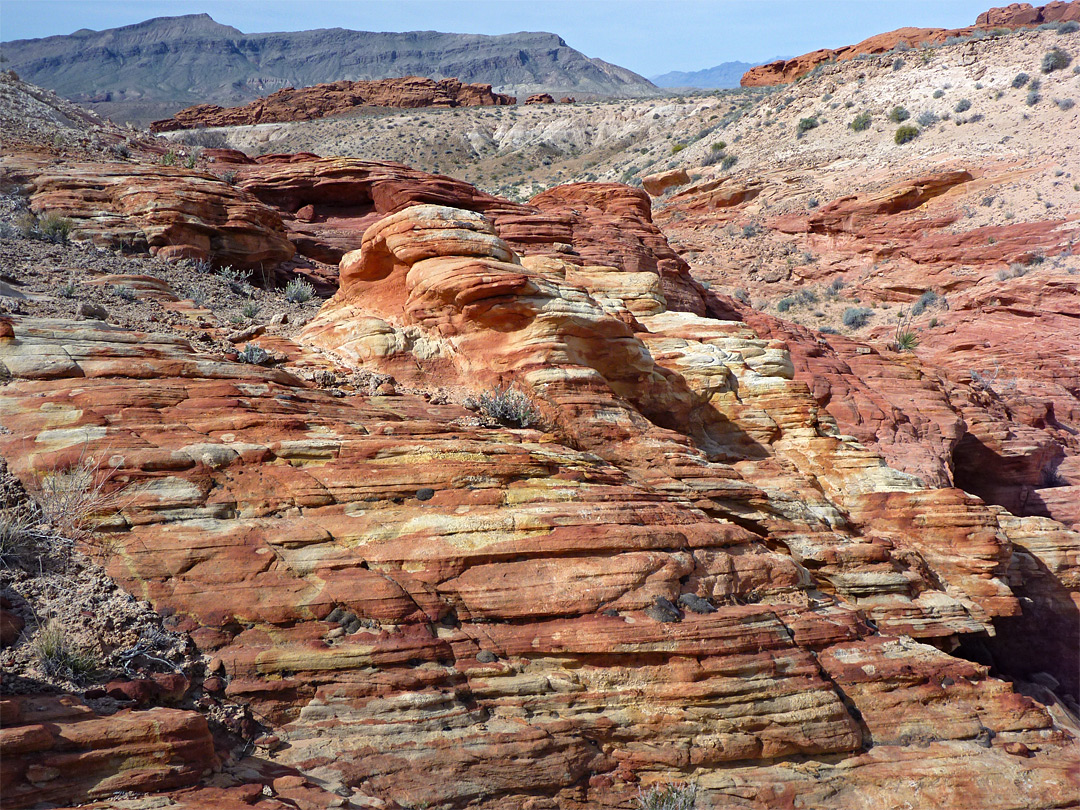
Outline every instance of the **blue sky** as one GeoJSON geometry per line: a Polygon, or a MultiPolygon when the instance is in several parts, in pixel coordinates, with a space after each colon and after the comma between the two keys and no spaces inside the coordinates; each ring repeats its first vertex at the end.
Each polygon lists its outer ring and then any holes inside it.
{"type": "Polygon", "coordinates": [[[755,62],[778,55],[794,55],[825,47],[836,47],[903,26],[958,27],[972,24],[979,13],[993,4],[988,0],[668,0],[374,0],[108,0],[0,0],[0,39],[7,40],[67,34],[82,28],[100,30],[134,23],[154,17],[206,12],[219,22],[249,33],[338,27],[374,31],[430,30],[490,34],[543,30],[559,34],[571,46],[591,57],[598,57],[649,76],[672,70],[695,70],[734,60],[755,62]]]}

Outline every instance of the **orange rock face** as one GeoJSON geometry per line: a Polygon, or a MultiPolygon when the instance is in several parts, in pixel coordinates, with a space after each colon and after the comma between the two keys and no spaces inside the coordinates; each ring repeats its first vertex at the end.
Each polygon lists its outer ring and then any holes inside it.
{"type": "MultiPolygon", "coordinates": [[[[613,808],[631,804],[641,784],[691,779],[711,804],[743,808],[889,806],[898,788],[912,808],[954,806],[958,796],[981,808],[1063,806],[1076,791],[1076,742],[1048,709],[977,663],[939,651],[987,639],[1033,610],[1019,595],[1059,617],[1078,591],[1077,534],[1044,518],[1016,518],[952,487],[900,472],[842,432],[800,373],[797,339],[743,316],[693,281],[651,220],[648,194],[616,185],[583,184],[547,191],[505,220],[445,204],[418,203],[379,218],[340,263],[340,290],[286,351],[291,364],[269,369],[197,353],[179,337],[138,334],[97,323],[11,317],[13,336],[0,345],[10,382],[0,390],[0,451],[22,478],[88,454],[107,453],[126,496],[115,521],[113,576],[165,613],[223,666],[213,687],[256,710],[281,742],[268,760],[360,802],[492,807],[613,808]],[[511,381],[536,399],[543,429],[504,426],[418,390],[429,386],[480,391],[511,381]],[[402,394],[339,398],[301,381],[302,370],[329,366],[394,374],[402,394]],[[527,243],[526,214],[548,224],[545,239],[527,243]],[[539,249],[523,256],[501,232],[539,249]]],[[[908,365],[877,360],[889,374],[908,365]]]]}
{"type": "Polygon", "coordinates": [[[297,89],[289,87],[246,105],[230,108],[209,104],[196,105],[182,110],[171,118],[153,122],[150,127],[153,133],[202,127],[215,127],[309,120],[340,114],[359,107],[421,108],[428,107],[499,106],[516,104],[515,97],[494,93],[490,84],[465,84],[453,78],[437,80],[411,76],[398,79],[386,79],[367,81],[340,81],[297,89]]]}
{"type": "Polygon", "coordinates": [[[60,163],[48,166],[31,154],[16,153],[3,156],[3,165],[14,181],[23,183],[34,213],[52,212],[73,220],[72,239],[110,248],[149,252],[164,259],[208,259],[220,264],[246,268],[273,266],[292,257],[295,251],[277,213],[257,200],[209,174],[189,170],[143,164],[60,163]]]}
{"type": "Polygon", "coordinates": [[[979,15],[974,26],[956,29],[922,28],[906,27],[871,37],[857,44],[836,49],[821,49],[787,60],[781,60],[751,68],[741,77],[740,84],[745,87],[778,85],[791,82],[823,64],[833,61],[845,61],[861,55],[875,55],[889,52],[901,45],[913,48],[941,43],[950,38],[968,36],[975,32],[1004,27],[1008,28],[1029,27],[1048,22],[1080,20],[1080,2],[1070,0],[1070,2],[1054,2],[1038,7],[1015,3],[1006,7],[994,8],[979,15]]]}
{"type": "Polygon", "coordinates": [[[26,808],[45,802],[60,804],[80,803],[126,791],[147,793],[193,786],[211,774],[218,764],[206,719],[195,712],[161,708],[144,711],[125,710],[107,717],[97,714],[79,700],[69,697],[10,697],[0,700],[3,728],[0,732],[0,783],[3,787],[5,807],[26,808]]]}

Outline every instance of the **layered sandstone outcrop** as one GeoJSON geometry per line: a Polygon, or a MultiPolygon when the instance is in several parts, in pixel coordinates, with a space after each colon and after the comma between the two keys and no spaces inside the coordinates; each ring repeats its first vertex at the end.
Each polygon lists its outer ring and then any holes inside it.
{"type": "Polygon", "coordinates": [[[294,256],[295,250],[277,213],[251,196],[212,175],[192,170],[146,164],[51,161],[31,153],[6,153],[0,161],[10,180],[20,185],[29,200],[30,209],[39,215],[50,214],[71,220],[71,239],[114,249],[151,253],[165,259],[189,258],[245,268],[271,267],[294,256]]]}
{"type": "Polygon", "coordinates": [[[514,105],[515,97],[492,92],[491,84],[468,84],[452,78],[437,80],[415,76],[366,81],[339,81],[300,88],[288,87],[246,105],[228,108],[212,104],[200,104],[180,110],[172,118],[155,121],[149,126],[152,132],[160,132],[207,127],[237,126],[279,122],[310,120],[343,113],[361,107],[380,107],[412,109],[430,107],[442,108],[514,105]]]}
{"type": "Polygon", "coordinates": [[[835,61],[845,61],[864,55],[875,55],[889,52],[899,47],[914,48],[940,44],[951,38],[963,37],[996,29],[1030,27],[1050,22],[1080,21],[1080,1],[1063,2],[1059,0],[1037,8],[1025,3],[1014,3],[1006,7],[994,8],[979,15],[974,26],[952,29],[906,27],[873,36],[854,45],[833,49],[821,49],[787,60],[780,60],[751,68],[742,77],[740,84],[745,87],[778,85],[794,81],[820,65],[835,61]]]}
{"type": "MultiPolygon", "coordinates": [[[[11,380],[0,392],[6,428],[0,449],[20,476],[106,452],[125,503],[111,522],[117,550],[110,572],[223,663],[225,695],[254,709],[282,743],[267,759],[358,801],[543,808],[620,807],[649,782],[692,779],[712,804],[761,810],[786,802],[838,807],[890,805],[903,773],[903,798],[916,808],[955,804],[1012,809],[1065,805],[1076,792],[1076,742],[1055,714],[982,665],[938,650],[994,636],[1000,623],[1023,620],[1026,602],[1077,592],[1077,535],[1043,518],[1016,519],[955,488],[922,483],[842,433],[799,374],[790,341],[741,316],[695,282],[651,221],[647,194],[623,187],[583,185],[547,191],[531,203],[563,236],[524,256],[500,235],[498,217],[431,202],[406,206],[374,223],[340,263],[340,292],[287,348],[288,364],[265,369],[199,353],[178,337],[140,334],[96,323],[14,317],[0,353],[11,380]],[[528,430],[490,422],[425,390],[478,391],[509,382],[534,396],[544,423],[528,430]],[[297,376],[314,368],[379,371],[399,381],[382,396],[333,396],[297,376]]],[[[511,220],[502,226],[522,240],[526,225],[511,220]]]]}

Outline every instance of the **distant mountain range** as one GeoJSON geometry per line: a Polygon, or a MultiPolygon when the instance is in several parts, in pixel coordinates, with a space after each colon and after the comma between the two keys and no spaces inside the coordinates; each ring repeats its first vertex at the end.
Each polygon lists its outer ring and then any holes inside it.
{"type": "Polygon", "coordinates": [[[488,83],[498,92],[522,96],[543,91],[556,95],[638,97],[658,94],[650,81],[624,68],[581,54],[553,33],[527,32],[494,36],[432,32],[376,33],[335,28],[295,32],[247,34],[216,22],[207,14],[157,18],[133,25],[101,31],[81,30],[70,35],[6,42],[0,46],[5,69],[13,69],[22,78],[115,117],[124,110],[141,111],[141,115],[168,114],[194,103],[236,104],[250,101],[287,86],[301,87],[343,79],[366,80],[414,75],[433,79],[456,78],[465,83],[488,83]]]}
{"type": "Polygon", "coordinates": [[[748,69],[786,57],[775,57],[764,62],[750,63],[738,61],[726,62],[713,67],[691,72],[673,71],[649,78],[652,83],[661,88],[731,89],[739,87],[741,78],[748,69]]]}

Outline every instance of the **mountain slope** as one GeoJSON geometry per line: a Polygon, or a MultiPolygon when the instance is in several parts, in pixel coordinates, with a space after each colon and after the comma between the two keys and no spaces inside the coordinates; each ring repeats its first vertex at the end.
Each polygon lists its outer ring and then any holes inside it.
{"type": "Polygon", "coordinates": [[[728,89],[739,87],[740,79],[745,72],[761,63],[750,63],[734,61],[722,63],[713,67],[695,71],[672,71],[649,78],[657,87],[666,88],[728,89]]]}
{"type": "Polygon", "coordinates": [[[246,34],[202,14],[152,19],[139,24],[96,32],[83,30],[70,35],[3,43],[6,64],[23,78],[81,102],[97,104],[165,103],[177,108],[196,102],[230,104],[248,101],[286,86],[306,86],[343,79],[364,80],[413,75],[492,84],[500,91],[521,95],[544,91],[556,94],[640,96],[656,92],[652,83],[626,69],[582,55],[553,33],[529,32],[492,36],[432,32],[376,33],[339,29],[246,34]]]}

